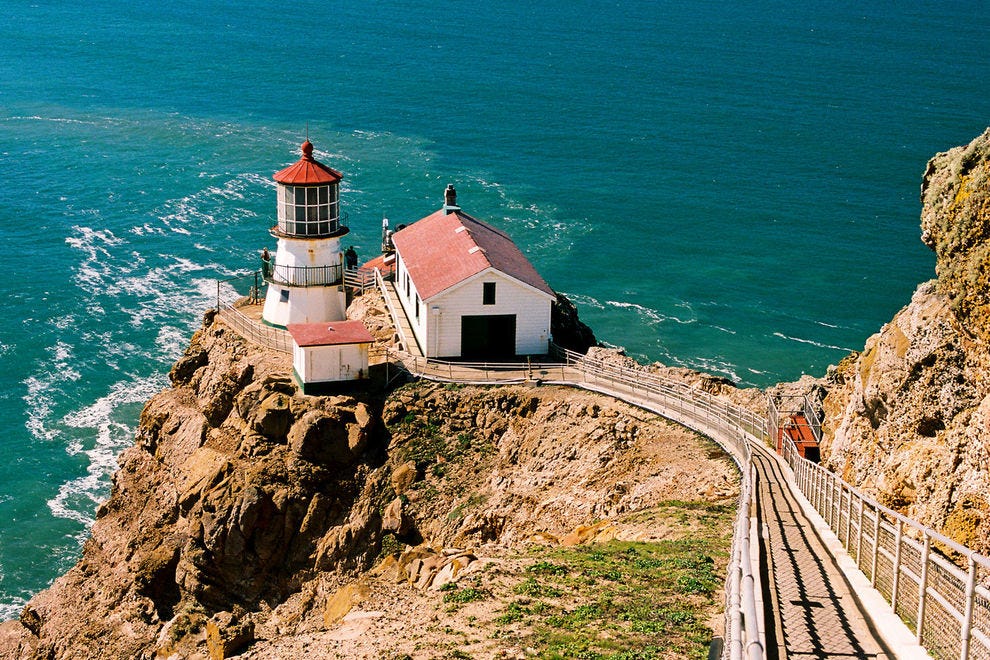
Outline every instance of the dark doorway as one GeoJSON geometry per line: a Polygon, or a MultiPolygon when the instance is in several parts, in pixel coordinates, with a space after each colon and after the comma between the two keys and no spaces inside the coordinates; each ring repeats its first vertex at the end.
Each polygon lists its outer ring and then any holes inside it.
{"type": "Polygon", "coordinates": [[[467,359],[504,359],[513,357],[515,353],[516,329],[516,315],[493,315],[491,316],[461,316],[461,357],[467,359]]]}

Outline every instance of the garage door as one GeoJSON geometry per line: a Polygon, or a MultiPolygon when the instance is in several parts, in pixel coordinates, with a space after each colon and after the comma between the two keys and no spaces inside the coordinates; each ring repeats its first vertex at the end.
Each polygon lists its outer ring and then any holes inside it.
{"type": "Polygon", "coordinates": [[[466,359],[504,359],[513,357],[515,353],[516,329],[516,315],[488,315],[484,316],[463,316],[461,324],[461,356],[466,359]]]}

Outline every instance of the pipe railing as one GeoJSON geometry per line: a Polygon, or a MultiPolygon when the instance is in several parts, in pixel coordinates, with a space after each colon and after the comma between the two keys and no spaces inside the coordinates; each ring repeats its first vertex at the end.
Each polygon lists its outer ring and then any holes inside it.
{"type": "Polygon", "coordinates": [[[793,480],[840,540],[859,568],[914,633],[918,643],[937,659],[968,660],[990,656],[990,558],[975,552],[922,524],[879,504],[816,463],[800,457],[793,443],[786,437],[783,442],[785,460],[793,470],[793,480]],[[965,570],[950,560],[951,555],[965,561],[965,570]]]}
{"type": "MultiPolygon", "coordinates": [[[[916,635],[918,642],[936,658],[967,660],[990,657],[990,560],[929,528],[875,502],[817,464],[800,457],[792,441],[782,438],[784,459],[792,469],[792,481],[827,522],[861,570],[916,635]],[[967,569],[962,569],[932,548],[966,559],[967,569]]],[[[650,410],[712,438],[734,458],[742,475],[731,557],[726,579],[726,642],[722,657],[755,660],[766,657],[762,608],[757,607],[759,596],[759,562],[751,548],[757,541],[753,502],[751,442],[768,446],[773,436],[768,418],[700,389],[639,368],[617,365],[553,346],[559,362],[476,363],[444,361],[413,356],[405,352],[387,351],[387,357],[417,377],[449,382],[502,383],[536,380],[595,390],[650,410]]],[[[237,330],[266,345],[277,344],[288,336],[241,315],[231,303],[220,310],[237,330]]],[[[380,270],[375,269],[375,279],[393,319],[397,317],[380,270]]]]}
{"type": "Polygon", "coordinates": [[[277,263],[272,259],[267,260],[261,258],[262,266],[261,271],[266,282],[271,282],[276,284],[299,287],[322,286],[338,285],[342,283],[342,265],[300,266],[291,266],[277,263]]]}

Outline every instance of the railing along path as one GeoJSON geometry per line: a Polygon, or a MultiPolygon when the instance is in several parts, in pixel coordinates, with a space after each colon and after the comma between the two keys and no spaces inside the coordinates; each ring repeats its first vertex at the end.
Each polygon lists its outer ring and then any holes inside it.
{"type": "MultiPolygon", "coordinates": [[[[916,639],[934,658],[962,660],[990,658],[990,560],[921,524],[878,504],[821,466],[799,456],[794,444],[784,437],[784,459],[793,473],[787,476],[825,520],[859,568],[916,635],[916,639]],[[964,558],[968,568],[963,571],[943,554],[964,558]]],[[[558,361],[545,363],[470,363],[421,358],[402,351],[387,351],[384,357],[415,376],[445,382],[499,384],[533,381],[575,386],[612,396],[656,413],[712,438],[734,458],[742,475],[738,509],[726,586],[726,641],[723,658],[766,658],[757,520],[753,504],[753,444],[766,448],[772,439],[768,419],[704,391],[645,370],[619,366],[557,348],[558,361]]],[[[245,337],[275,349],[291,353],[291,340],[286,332],[263,326],[239,313],[231,301],[221,302],[218,284],[218,307],[224,319],[245,337]]],[[[378,270],[373,274],[397,329],[401,311],[394,305],[378,270]]],[[[367,275],[362,274],[362,289],[369,284],[367,275]]]]}

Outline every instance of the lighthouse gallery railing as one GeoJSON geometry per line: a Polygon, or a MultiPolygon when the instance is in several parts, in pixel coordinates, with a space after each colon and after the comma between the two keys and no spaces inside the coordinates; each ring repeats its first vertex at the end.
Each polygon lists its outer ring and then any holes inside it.
{"type": "Polygon", "coordinates": [[[265,281],[281,285],[301,287],[340,285],[343,281],[343,271],[341,265],[305,266],[290,266],[276,263],[273,259],[269,260],[261,259],[262,266],[261,271],[265,281]]]}

